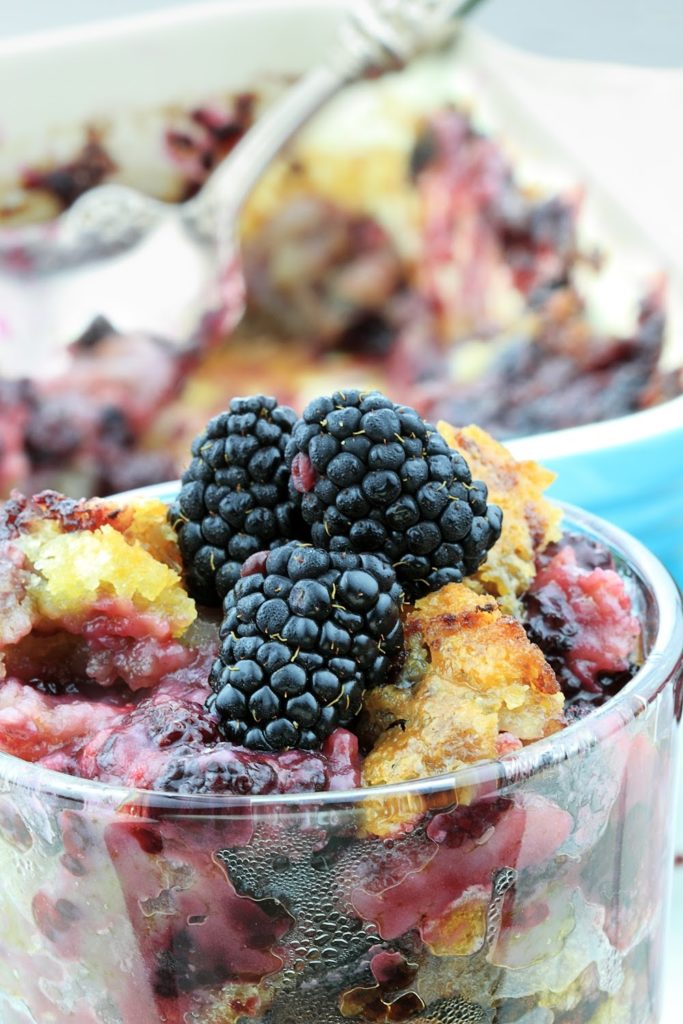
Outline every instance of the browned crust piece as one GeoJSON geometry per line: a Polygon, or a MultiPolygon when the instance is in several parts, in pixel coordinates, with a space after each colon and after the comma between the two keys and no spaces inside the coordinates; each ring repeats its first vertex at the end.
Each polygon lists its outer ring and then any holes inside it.
{"type": "Polygon", "coordinates": [[[365,730],[372,733],[374,723],[380,722],[385,728],[364,762],[363,785],[371,786],[439,775],[483,759],[490,759],[559,730],[563,725],[563,697],[554,674],[538,647],[529,641],[520,622],[502,613],[495,600],[477,594],[463,584],[452,584],[418,602],[407,617],[406,630],[418,632],[430,658],[425,674],[408,692],[400,686],[385,686],[367,693],[363,714],[365,730]]]}
{"type": "Polygon", "coordinates": [[[560,539],[562,511],[544,496],[544,490],[555,480],[555,473],[531,461],[517,461],[505,447],[480,428],[473,425],[458,429],[442,421],[436,426],[449,445],[461,453],[468,462],[474,479],[484,480],[488,487],[490,500],[503,509],[503,527],[501,537],[489,553],[486,561],[474,576],[464,582],[474,590],[495,596],[504,611],[517,616],[521,611],[519,599],[534,579],[536,556],[552,542],[560,539]]]}

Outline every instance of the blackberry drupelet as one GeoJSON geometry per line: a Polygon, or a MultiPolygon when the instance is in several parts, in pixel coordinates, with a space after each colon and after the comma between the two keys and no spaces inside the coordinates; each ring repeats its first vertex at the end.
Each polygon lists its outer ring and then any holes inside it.
{"type": "Polygon", "coordinates": [[[381,552],[389,559],[410,599],[476,572],[500,534],[503,514],[496,505],[487,505],[487,488],[483,482],[473,481],[465,458],[451,449],[438,432],[412,409],[397,405],[378,392],[345,391],[312,401],[294,428],[286,452],[291,472],[290,494],[298,503],[315,545],[332,551],[381,552]]]}
{"type": "Polygon", "coordinates": [[[296,535],[296,509],[288,494],[288,472],[284,459],[285,447],[297,417],[288,407],[278,405],[274,398],[258,395],[246,398],[234,398],[226,411],[213,418],[192,444],[193,457],[183,477],[181,490],[169,513],[170,519],[176,530],[190,594],[204,604],[218,605],[239,578],[242,564],[255,553],[282,543],[296,535]]]}
{"type": "Polygon", "coordinates": [[[386,560],[376,555],[330,552],[295,542],[269,552],[264,565],[253,559],[253,572],[242,577],[225,599],[221,637],[222,645],[209,677],[213,692],[206,706],[219,717],[222,734],[231,742],[254,749],[277,750],[292,748],[315,749],[338,726],[348,726],[359,712],[365,688],[386,682],[404,647],[400,612],[403,596],[394,572],[386,560]]]}

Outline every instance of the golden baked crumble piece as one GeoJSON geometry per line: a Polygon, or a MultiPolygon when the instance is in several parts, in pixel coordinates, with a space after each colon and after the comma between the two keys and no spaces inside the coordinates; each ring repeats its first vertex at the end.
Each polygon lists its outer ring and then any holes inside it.
{"type": "Polygon", "coordinates": [[[13,568],[4,595],[6,602],[12,601],[12,629],[0,629],[0,645],[15,643],[34,629],[47,634],[63,628],[73,635],[87,629],[91,632],[97,619],[99,631],[110,632],[131,636],[130,629],[159,638],[181,636],[197,616],[195,604],[184,590],[180,573],[180,556],[172,529],[166,520],[166,508],[162,502],[144,501],[120,507],[110,501],[73,502],[51,491],[28,500],[17,495],[5,508],[1,525],[2,564],[13,568]]]}
{"type": "Polygon", "coordinates": [[[440,421],[437,428],[450,446],[462,454],[468,462],[474,479],[482,480],[487,484],[490,500],[503,509],[503,525],[501,537],[488,554],[487,560],[474,576],[464,581],[473,589],[496,596],[504,611],[515,614],[520,612],[519,598],[527,590],[535,575],[535,556],[560,537],[561,510],[545,498],[543,492],[554,480],[555,474],[532,461],[517,461],[506,448],[477,426],[458,429],[440,421]]]}
{"type": "Polygon", "coordinates": [[[493,758],[559,730],[563,725],[563,697],[554,674],[538,647],[529,641],[520,622],[502,613],[493,597],[477,594],[463,584],[451,584],[419,601],[407,615],[406,630],[410,637],[418,637],[425,651],[424,673],[416,682],[379,687],[366,693],[362,726],[364,737],[376,740],[363,767],[363,785],[370,786],[439,775],[480,760],[493,758]]]}

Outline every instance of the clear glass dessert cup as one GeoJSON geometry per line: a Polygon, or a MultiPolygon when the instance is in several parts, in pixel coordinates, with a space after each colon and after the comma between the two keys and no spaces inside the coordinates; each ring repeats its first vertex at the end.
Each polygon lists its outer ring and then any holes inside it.
{"type": "Polygon", "coordinates": [[[629,581],[643,629],[645,664],[615,699],[545,741],[442,777],[365,790],[259,797],[209,797],[134,791],[61,775],[0,755],[0,1020],[6,1024],[327,1024],[410,1021],[427,1024],[654,1024],[659,1018],[664,932],[671,875],[676,734],[681,710],[683,627],[679,594],[660,564],[632,538],[579,510],[567,509],[567,525],[608,545],[629,581]]]}

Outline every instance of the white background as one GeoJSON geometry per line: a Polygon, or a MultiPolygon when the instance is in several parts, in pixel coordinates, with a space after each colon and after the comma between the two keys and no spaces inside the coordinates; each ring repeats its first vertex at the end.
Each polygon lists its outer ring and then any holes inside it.
{"type": "MultiPolygon", "coordinates": [[[[486,0],[476,18],[483,26],[522,47],[551,55],[676,67],[683,67],[683,3],[679,0],[486,0]]],[[[178,6],[192,7],[188,0],[0,0],[0,36],[19,34],[178,6]]]]}

